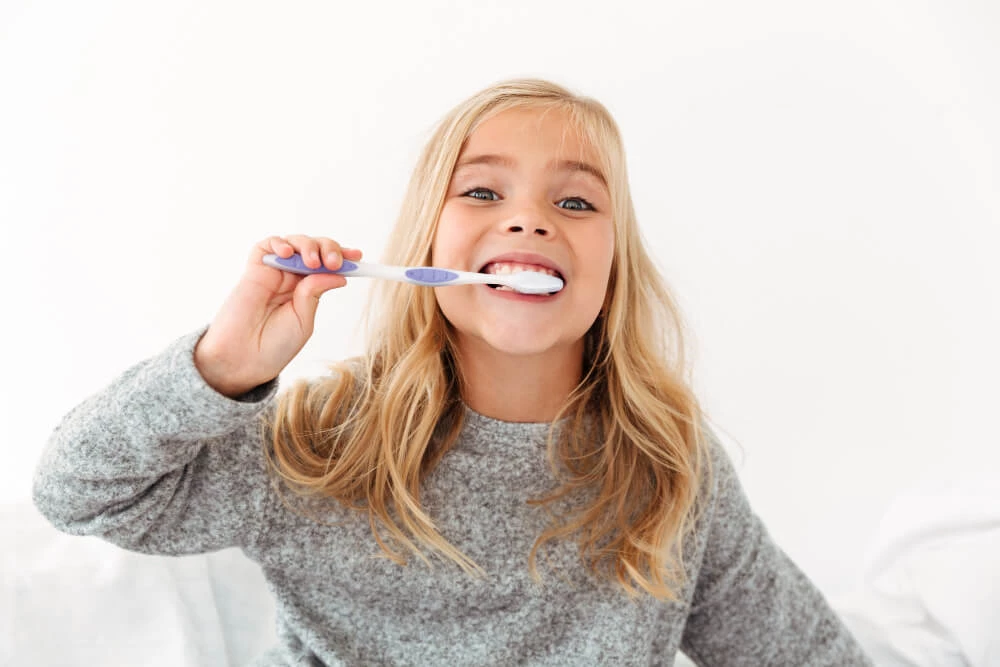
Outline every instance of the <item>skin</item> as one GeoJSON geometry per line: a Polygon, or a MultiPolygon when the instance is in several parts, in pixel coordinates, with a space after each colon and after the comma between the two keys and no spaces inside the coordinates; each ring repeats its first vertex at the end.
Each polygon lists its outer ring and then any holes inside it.
{"type": "Polygon", "coordinates": [[[319,274],[302,276],[267,266],[262,261],[264,255],[273,253],[286,258],[298,252],[308,267],[340,268],[343,258],[361,260],[362,250],[342,247],[332,239],[293,235],[286,237],[267,237],[252,248],[243,276],[222,306],[194,350],[194,364],[207,383],[222,395],[236,397],[277,376],[302,348],[312,334],[319,300],[324,292],[346,286],[346,277],[335,274],[319,274]]]}
{"type": "Polygon", "coordinates": [[[581,378],[584,336],[599,314],[607,289],[614,252],[614,236],[609,191],[601,178],[583,170],[557,166],[561,160],[598,165],[597,154],[573,130],[564,111],[519,109],[504,111],[484,122],[469,138],[457,162],[433,241],[432,264],[477,272],[490,258],[509,251],[527,251],[544,255],[558,265],[567,284],[555,299],[539,303],[507,299],[482,284],[434,288],[441,309],[456,331],[458,360],[468,380],[464,402],[476,412],[499,420],[518,422],[549,422],[581,378]],[[464,160],[485,154],[505,156],[513,163],[462,165],[464,160]]]}

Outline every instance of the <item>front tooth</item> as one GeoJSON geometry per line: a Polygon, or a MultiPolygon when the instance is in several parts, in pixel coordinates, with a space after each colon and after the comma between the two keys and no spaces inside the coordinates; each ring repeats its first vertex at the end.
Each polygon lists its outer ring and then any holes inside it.
{"type": "Polygon", "coordinates": [[[515,263],[496,263],[491,267],[490,274],[506,274],[517,273],[527,271],[538,272],[553,276],[558,274],[553,270],[533,265],[526,265],[515,263]]]}

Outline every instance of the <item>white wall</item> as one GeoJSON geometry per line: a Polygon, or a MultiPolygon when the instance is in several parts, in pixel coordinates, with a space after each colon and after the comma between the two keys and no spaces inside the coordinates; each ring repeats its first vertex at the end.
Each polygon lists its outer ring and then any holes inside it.
{"type": "MultiPolygon", "coordinates": [[[[300,232],[332,236],[378,260],[418,150],[441,114],[462,98],[503,77],[545,76],[603,100],[624,131],[639,221],[692,326],[698,392],[732,438],[750,499],[780,544],[831,595],[852,585],[880,515],[894,494],[914,485],[997,467],[998,294],[1000,107],[1000,12],[986,1],[696,2],[403,2],[346,6],[325,2],[5,2],[0,6],[0,221],[2,225],[4,466],[0,466],[0,499],[6,502],[28,495],[31,471],[49,432],[64,413],[130,365],[208,320],[238,277],[250,245],[268,234],[300,232]]],[[[360,279],[325,299],[315,336],[284,377],[323,371],[321,362],[357,352],[361,342],[351,333],[369,284],[360,279]]]]}

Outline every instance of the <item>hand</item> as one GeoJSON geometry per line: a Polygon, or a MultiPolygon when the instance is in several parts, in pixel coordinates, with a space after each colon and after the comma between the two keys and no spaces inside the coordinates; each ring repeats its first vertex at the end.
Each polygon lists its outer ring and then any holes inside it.
{"type": "Polygon", "coordinates": [[[285,259],[298,251],[307,267],[314,268],[325,267],[334,271],[340,267],[344,258],[354,261],[361,260],[362,250],[344,248],[330,238],[296,235],[284,237],[271,236],[254,246],[241,279],[229,296],[196,347],[194,355],[196,366],[208,384],[224,395],[236,397],[276,377],[304,346],[312,334],[320,296],[327,291],[345,286],[347,279],[339,274],[295,274],[265,265],[262,261],[264,255],[274,253],[285,259]]]}

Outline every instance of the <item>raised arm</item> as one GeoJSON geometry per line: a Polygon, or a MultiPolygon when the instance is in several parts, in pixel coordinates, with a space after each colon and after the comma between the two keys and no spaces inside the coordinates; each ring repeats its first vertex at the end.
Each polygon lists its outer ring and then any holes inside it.
{"type": "Polygon", "coordinates": [[[259,422],[278,386],[275,379],[236,399],[221,395],[204,381],[193,363],[193,350],[203,332],[197,330],[175,341],[164,351],[129,368],[102,391],[86,399],[66,415],[50,437],[34,475],[33,499],[40,512],[62,531],[79,535],[96,535],[130,550],[171,555],[203,552],[251,543],[262,524],[268,500],[268,489],[259,422]]]}
{"type": "Polygon", "coordinates": [[[178,339],[163,352],[137,364],[66,415],[47,443],[34,477],[33,496],[36,506],[56,527],[68,533],[96,535],[129,549],[151,553],[184,554],[250,544],[258,536],[271,497],[260,420],[276,392],[278,375],[310,339],[321,293],[346,285],[345,277],[335,274],[300,276],[265,265],[261,258],[271,252],[286,257],[298,251],[310,267],[339,268],[343,257],[360,260],[361,250],[344,249],[333,239],[294,236],[268,238],[253,247],[243,275],[208,328],[178,339]]]}

